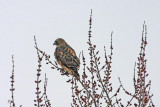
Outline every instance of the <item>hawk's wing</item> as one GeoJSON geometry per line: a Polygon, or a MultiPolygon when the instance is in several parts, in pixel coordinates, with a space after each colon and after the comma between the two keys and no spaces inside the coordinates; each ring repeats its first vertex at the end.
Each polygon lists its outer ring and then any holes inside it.
{"type": "Polygon", "coordinates": [[[59,63],[60,60],[60,63],[64,66],[73,70],[74,72],[75,70],[73,69],[78,69],[80,64],[79,58],[76,56],[75,52],[70,46],[66,44],[67,45],[63,45],[61,46],[56,48],[55,55],[56,58],[59,63]]]}

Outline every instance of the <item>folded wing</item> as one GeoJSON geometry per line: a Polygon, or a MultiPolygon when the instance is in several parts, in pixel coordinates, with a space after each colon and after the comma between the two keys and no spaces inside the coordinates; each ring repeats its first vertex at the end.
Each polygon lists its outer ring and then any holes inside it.
{"type": "Polygon", "coordinates": [[[61,46],[56,48],[55,55],[56,58],[58,63],[67,71],[70,70],[74,72],[72,75],[77,74],[77,76],[79,76],[78,71],[79,65],[80,67],[80,62],[78,57],[77,57],[75,52],[70,46],[66,44],[67,45],[63,45],[61,46]],[[68,68],[68,70],[66,69],[64,68],[68,68]]]}

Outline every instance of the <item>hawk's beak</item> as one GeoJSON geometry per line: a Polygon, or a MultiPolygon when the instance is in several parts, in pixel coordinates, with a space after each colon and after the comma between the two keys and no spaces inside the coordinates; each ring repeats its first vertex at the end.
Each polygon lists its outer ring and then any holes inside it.
{"type": "Polygon", "coordinates": [[[58,42],[56,41],[52,44],[54,45],[58,45],[58,42]]]}

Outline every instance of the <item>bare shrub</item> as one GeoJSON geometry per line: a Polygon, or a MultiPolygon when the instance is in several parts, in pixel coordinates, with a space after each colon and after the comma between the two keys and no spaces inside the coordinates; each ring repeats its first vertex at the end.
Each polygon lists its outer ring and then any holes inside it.
{"type": "MultiPolygon", "coordinates": [[[[82,58],[81,63],[82,68],[83,66],[83,73],[80,80],[76,80],[73,76],[72,79],[67,80],[66,82],[71,84],[71,86],[72,96],[71,94],[72,100],[71,107],[93,107],[91,106],[100,107],[104,106],[111,107],[122,107],[127,106],[144,107],[149,106],[147,107],[152,107],[156,106],[154,105],[152,100],[153,94],[150,93],[151,84],[151,80],[147,81],[148,74],[147,72],[146,65],[147,61],[145,57],[146,52],[145,51],[147,43],[147,28],[145,24],[145,22],[143,26],[141,43],[140,50],[137,63],[135,63],[133,77],[133,84],[134,92],[130,92],[125,89],[124,86],[125,86],[120,79],[120,77],[118,78],[120,83],[119,88],[115,89],[113,89],[117,91],[113,92],[112,84],[110,80],[112,76],[111,74],[112,72],[111,66],[112,62],[113,50],[112,39],[113,31],[111,34],[110,48],[110,52],[108,56],[106,52],[106,48],[104,45],[104,54],[103,59],[105,59],[104,62],[99,61],[101,58],[95,44],[92,43],[92,11],[91,9],[91,13],[89,23],[88,40],[87,45],[88,43],[89,64],[86,63],[86,58],[83,51],[81,53],[82,58]],[[122,105],[122,100],[123,98],[118,94],[123,91],[124,91],[126,96],[127,95],[131,97],[126,103],[126,106],[124,101],[122,105]]],[[[61,68],[59,66],[56,61],[52,62],[50,59],[50,55],[43,51],[38,48],[35,36],[34,35],[35,47],[36,51],[37,49],[38,65],[35,83],[36,85],[36,98],[34,101],[34,106],[39,107],[51,107],[51,104],[49,98],[48,100],[47,91],[47,81],[48,79],[45,74],[44,90],[43,93],[41,91],[39,85],[40,87],[41,82],[40,78],[41,74],[42,60],[45,59],[46,63],[47,64],[51,65],[51,69],[59,71],[63,76],[68,76],[66,72],[61,68]]],[[[14,86],[14,60],[12,55],[12,61],[13,65],[11,79],[11,100],[9,100],[10,106],[11,107],[15,107],[14,97],[14,93],[13,93],[15,89],[14,86]]]]}

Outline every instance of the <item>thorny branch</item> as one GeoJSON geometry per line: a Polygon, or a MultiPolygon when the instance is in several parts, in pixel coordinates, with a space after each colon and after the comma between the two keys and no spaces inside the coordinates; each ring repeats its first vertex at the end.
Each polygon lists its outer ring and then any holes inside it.
{"type": "Polygon", "coordinates": [[[127,106],[125,107],[131,106],[132,104],[133,99],[137,100],[137,103],[134,103],[134,106],[139,107],[146,107],[148,105],[149,107],[153,107],[155,106],[152,101],[152,99],[151,99],[153,95],[151,94],[150,96],[150,92],[151,82],[150,80],[146,85],[146,78],[148,75],[146,68],[146,64],[147,60],[145,58],[145,51],[147,43],[147,28],[145,24],[145,21],[143,25],[142,35],[142,39],[141,44],[140,51],[138,59],[138,63],[137,64],[135,62],[134,71],[133,81],[134,85],[133,83],[134,89],[134,94],[131,93],[126,90],[123,86],[120,80],[120,77],[119,79],[120,85],[121,83],[122,88],[127,95],[131,96],[131,99],[127,102],[127,106]],[[135,74],[136,69],[136,65],[137,65],[137,79],[136,76],[136,72],[135,74]]]}
{"type": "Polygon", "coordinates": [[[42,104],[47,107],[51,107],[51,104],[49,99],[48,98],[46,90],[47,92],[47,87],[48,77],[47,79],[46,75],[45,73],[45,78],[44,87],[44,91],[42,96],[40,97],[43,98],[44,98],[45,104],[42,104]]]}
{"type": "Polygon", "coordinates": [[[14,96],[14,89],[15,91],[14,85],[14,81],[15,83],[14,78],[14,56],[12,54],[12,74],[10,78],[11,78],[11,90],[10,88],[11,94],[11,100],[9,100],[10,104],[10,107],[15,107],[14,96]]]}
{"type": "MultiPolygon", "coordinates": [[[[41,65],[42,67],[41,62],[43,58],[44,54],[43,53],[41,57],[38,50],[37,49],[38,63],[37,76],[37,80],[35,81],[36,85],[36,90],[35,95],[36,93],[36,100],[34,100],[35,104],[34,105],[38,107],[42,106],[41,101],[42,103],[42,99],[40,97],[41,92],[39,86],[41,82],[41,80],[39,78],[41,74],[40,71],[41,73],[41,65]]],[[[35,36],[34,35],[35,47],[37,47],[37,44],[35,36]]]]}
{"type": "Polygon", "coordinates": [[[36,37],[34,36],[35,47],[37,51],[38,61],[38,66],[37,73],[36,77],[37,75],[37,80],[35,81],[36,85],[36,93],[35,91],[36,96],[36,100],[33,101],[35,102],[34,106],[41,107],[51,107],[51,105],[50,101],[47,96],[46,92],[47,82],[48,78],[47,80],[46,73],[45,75],[44,90],[43,94],[42,95],[41,97],[40,85],[41,81],[40,79],[41,71],[42,64],[40,63],[42,63],[42,59],[43,59],[45,55],[43,52],[41,56],[39,52],[42,52],[38,50],[37,42],[36,41],[36,37]],[[42,104],[43,100],[44,98],[44,104],[42,104]]]}
{"type": "MultiPolygon", "coordinates": [[[[10,88],[11,94],[11,100],[7,101],[10,103],[10,107],[16,107],[14,99],[14,90],[15,92],[14,84],[15,80],[14,79],[15,75],[14,77],[14,66],[15,68],[14,61],[14,56],[12,54],[12,74],[10,78],[11,78],[11,90],[10,88]]],[[[22,105],[19,106],[22,107],[22,105]]]]}

